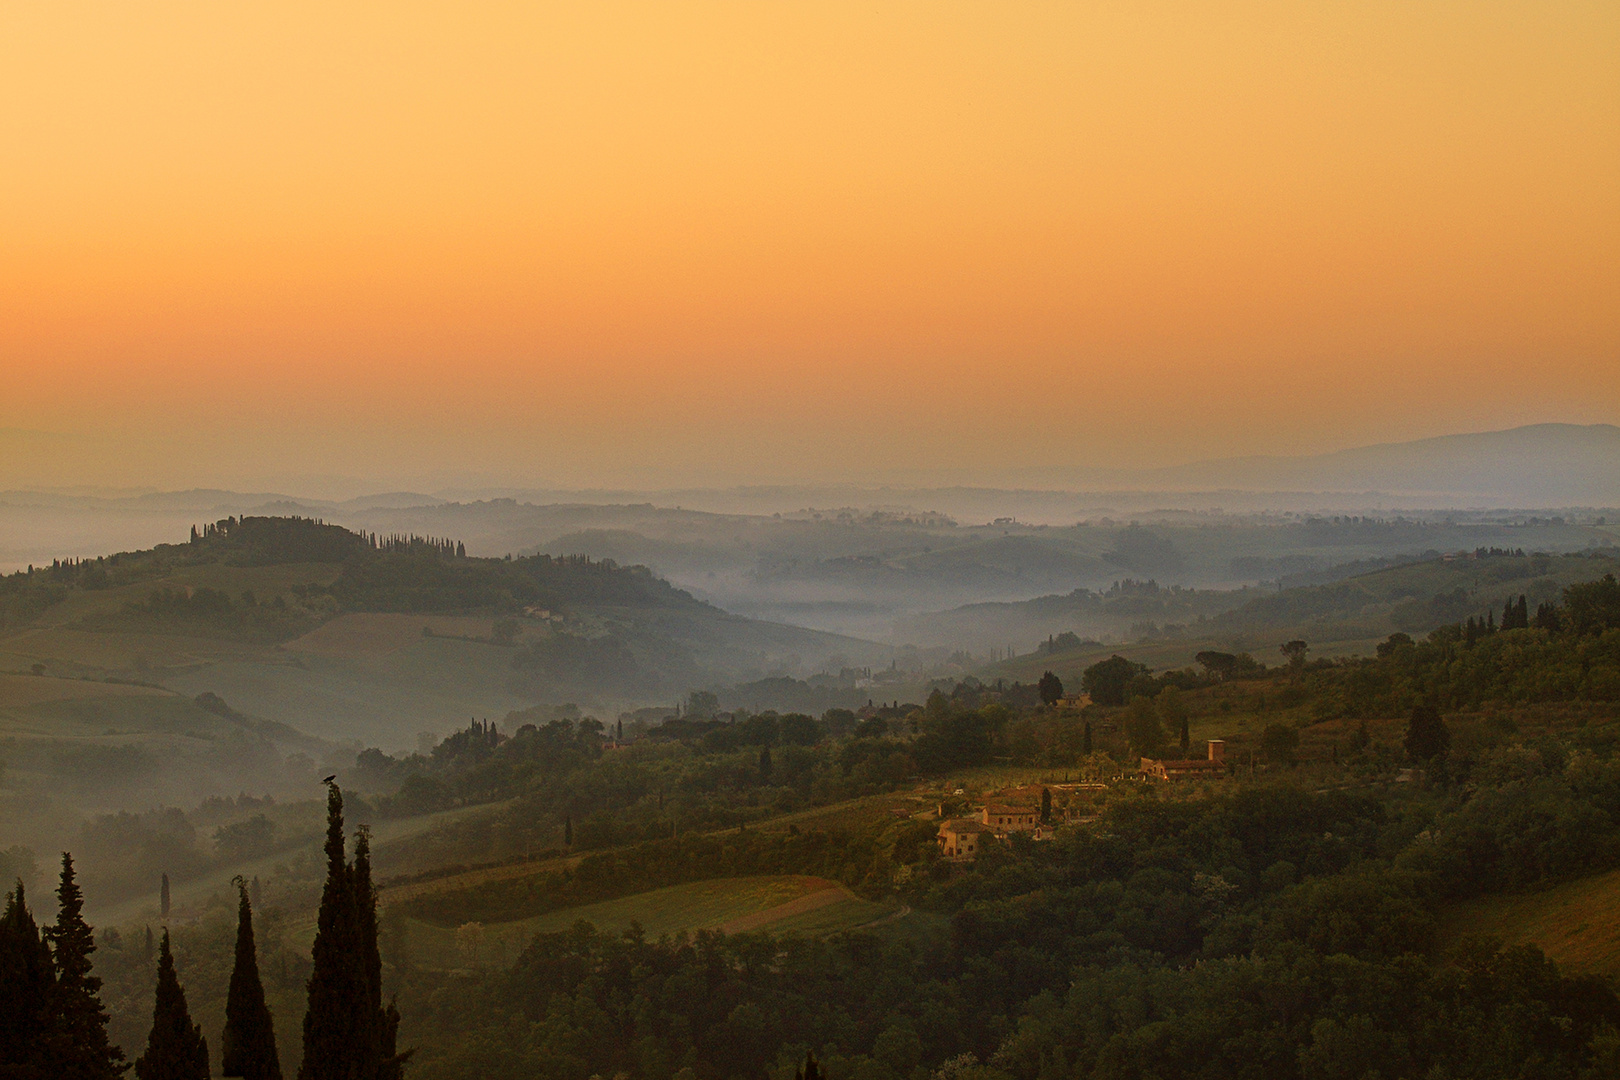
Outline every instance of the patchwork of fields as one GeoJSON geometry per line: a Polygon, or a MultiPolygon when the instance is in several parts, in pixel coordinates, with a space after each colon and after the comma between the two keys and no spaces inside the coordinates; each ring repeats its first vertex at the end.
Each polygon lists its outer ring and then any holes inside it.
{"type": "Polygon", "coordinates": [[[637,922],[648,937],[717,929],[729,933],[764,931],[819,936],[849,930],[902,913],[902,909],[860,899],[836,882],[809,876],[784,875],[710,880],[669,887],[622,898],[555,911],[518,921],[444,928],[416,919],[406,919],[408,947],[413,962],[427,968],[448,969],[509,964],[537,933],[563,932],[582,920],[601,930],[623,932],[637,922]]]}

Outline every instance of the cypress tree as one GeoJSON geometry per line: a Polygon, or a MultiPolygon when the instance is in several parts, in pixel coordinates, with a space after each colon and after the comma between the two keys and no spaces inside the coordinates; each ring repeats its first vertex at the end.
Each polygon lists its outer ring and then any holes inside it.
{"type": "Polygon", "coordinates": [[[59,910],[55,924],[43,932],[51,948],[56,980],[47,1005],[43,1037],[50,1076],[67,1080],[113,1080],[125,1070],[123,1051],[108,1042],[106,1027],[109,1018],[98,995],[102,981],[93,975],[90,954],[96,950],[92,930],[82,918],[83,896],[76,883],[71,854],[64,852],[58,892],[59,910]]]}
{"type": "Polygon", "coordinates": [[[1444,755],[1449,747],[1451,737],[1438,709],[1434,705],[1420,704],[1415,706],[1412,712],[1404,747],[1413,759],[1425,761],[1444,755]]]}
{"type": "Polygon", "coordinates": [[[225,1009],[225,1024],[221,1040],[223,1077],[242,1077],[246,1080],[282,1080],[271,1014],[267,1007],[257,964],[251,905],[247,887],[238,879],[240,898],[235,957],[225,1009]]]}
{"type": "Polygon", "coordinates": [[[171,948],[169,932],[166,928],[161,938],[153,1023],[145,1053],[135,1062],[134,1069],[139,1080],[209,1080],[210,1074],[207,1046],[199,1025],[192,1022],[183,989],[177,978],[171,948]]]}
{"type": "Polygon", "coordinates": [[[369,828],[363,825],[357,831],[353,868],[352,885],[360,948],[361,969],[366,990],[365,1013],[366,1026],[360,1037],[366,1040],[368,1056],[381,1063],[381,1030],[384,1022],[381,995],[381,962],[378,938],[377,900],[371,877],[369,849],[369,828]]]}
{"type": "Polygon", "coordinates": [[[366,1036],[372,1015],[366,1008],[370,998],[361,959],[362,950],[353,887],[353,874],[346,861],[341,792],[335,783],[328,783],[328,827],[325,848],[329,870],[322,894],[312,952],[312,971],[307,984],[307,1009],[303,1024],[303,1055],[298,1080],[371,1080],[376,1074],[375,1051],[366,1036]]]}
{"type": "Polygon", "coordinates": [[[768,780],[771,774],[773,765],[769,746],[761,748],[759,759],[759,771],[761,780],[768,780]]]}
{"type": "Polygon", "coordinates": [[[19,880],[14,891],[7,894],[5,913],[0,918],[0,1076],[44,1077],[40,1068],[40,1034],[54,982],[50,952],[27,905],[23,883],[19,880]]]}
{"type": "Polygon", "coordinates": [[[358,828],[353,869],[353,888],[361,945],[362,966],[367,989],[368,1029],[363,1036],[376,1063],[374,1075],[380,1080],[400,1080],[403,1074],[403,1064],[411,1056],[411,1050],[401,1054],[396,1046],[400,1016],[394,1000],[382,1007],[382,965],[379,943],[379,924],[376,892],[372,882],[369,845],[371,836],[366,825],[358,828]]]}
{"type": "Polygon", "coordinates": [[[395,1001],[391,1000],[381,1016],[380,1041],[382,1059],[378,1074],[379,1080],[402,1080],[404,1062],[410,1057],[413,1051],[408,1050],[401,1054],[397,1047],[397,1039],[400,1016],[395,1001]]]}

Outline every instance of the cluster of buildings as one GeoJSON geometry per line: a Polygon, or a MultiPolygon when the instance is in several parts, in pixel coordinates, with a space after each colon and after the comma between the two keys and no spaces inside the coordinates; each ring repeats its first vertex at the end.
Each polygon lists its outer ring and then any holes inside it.
{"type": "MultiPolygon", "coordinates": [[[[972,860],[992,841],[1007,843],[1013,834],[1025,834],[1036,840],[1050,839],[1057,824],[1091,819],[1077,815],[1075,805],[1069,801],[1061,809],[1053,807],[1043,819],[1042,810],[1019,801],[987,803],[973,816],[941,820],[937,840],[941,856],[954,860],[972,860]]],[[[1224,739],[1207,740],[1206,756],[1198,758],[1166,759],[1141,758],[1139,775],[1143,780],[1166,781],[1221,778],[1227,774],[1224,739]]],[[[1044,789],[1038,786],[1008,793],[1013,797],[1034,795],[1038,801],[1050,807],[1050,801],[1038,798],[1042,791],[1056,790],[1070,792],[1080,788],[1102,788],[1100,784],[1067,784],[1044,789]]]]}
{"type": "Polygon", "coordinates": [[[962,860],[972,859],[992,840],[1007,844],[1013,834],[1024,834],[1037,841],[1050,839],[1057,825],[1090,818],[1081,817],[1074,802],[1066,801],[1062,806],[1054,806],[1049,799],[1042,799],[1042,793],[1071,794],[1079,790],[1105,787],[1097,784],[1064,784],[1048,786],[1035,785],[1003,793],[1010,801],[1003,803],[987,803],[973,816],[941,820],[937,837],[941,854],[947,858],[962,860]],[[1041,804],[1049,808],[1044,818],[1041,804]]]}

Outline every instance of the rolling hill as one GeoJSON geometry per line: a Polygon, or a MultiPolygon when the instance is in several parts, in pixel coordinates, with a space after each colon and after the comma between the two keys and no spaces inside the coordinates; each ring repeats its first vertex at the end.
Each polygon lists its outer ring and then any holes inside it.
{"type": "Polygon", "coordinates": [[[213,691],[248,715],[286,723],[330,740],[398,747],[415,745],[419,731],[442,731],[472,715],[499,715],[540,702],[574,702],[596,709],[672,701],[697,686],[819,671],[826,663],[887,663],[888,650],[863,641],[735,616],[694,598],[645,569],[579,557],[468,558],[448,542],[382,538],[300,518],[230,518],[195,534],[190,542],[45,567],[0,579],[0,670],[73,678],[138,680],[191,696],[213,691]]]}
{"type": "Polygon", "coordinates": [[[985,669],[988,676],[1031,681],[1050,668],[1066,681],[1097,660],[1116,652],[1159,669],[1189,665],[1199,650],[1253,651],[1263,662],[1275,662],[1277,645],[1295,638],[1307,640],[1315,656],[1370,654],[1376,643],[1399,631],[1417,636],[1441,625],[1500,612],[1506,600],[1524,595],[1532,611],[1540,602],[1557,600],[1567,585],[1593,580],[1620,569],[1620,560],[1611,554],[1549,555],[1488,550],[1468,556],[1420,559],[1320,584],[1226,592],[1160,589],[1156,586],[1040,598],[1018,604],[978,605],[929,617],[945,633],[954,623],[996,626],[1008,633],[1023,628],[1026,640],[1070,631],[1082,640],[1055,650],[1042,648],[985,669]]]}

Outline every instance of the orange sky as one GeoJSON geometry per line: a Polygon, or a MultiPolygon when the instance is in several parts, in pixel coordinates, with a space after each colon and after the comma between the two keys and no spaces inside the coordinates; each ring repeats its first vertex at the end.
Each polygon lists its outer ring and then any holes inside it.
{"type": "Polygon", "coordinates": [[[1602,3],[920,3],[248,4],[18,0],[0,7],[0,423],[0,444],[0,483],[241,484],[310,475],[560,484],[864,477],[886,469],[995,470],[1058,463],[1156,464],[1241,453],[1306,451],[1545,420],[1620,422],[1620,4],[1602,3]]]}

